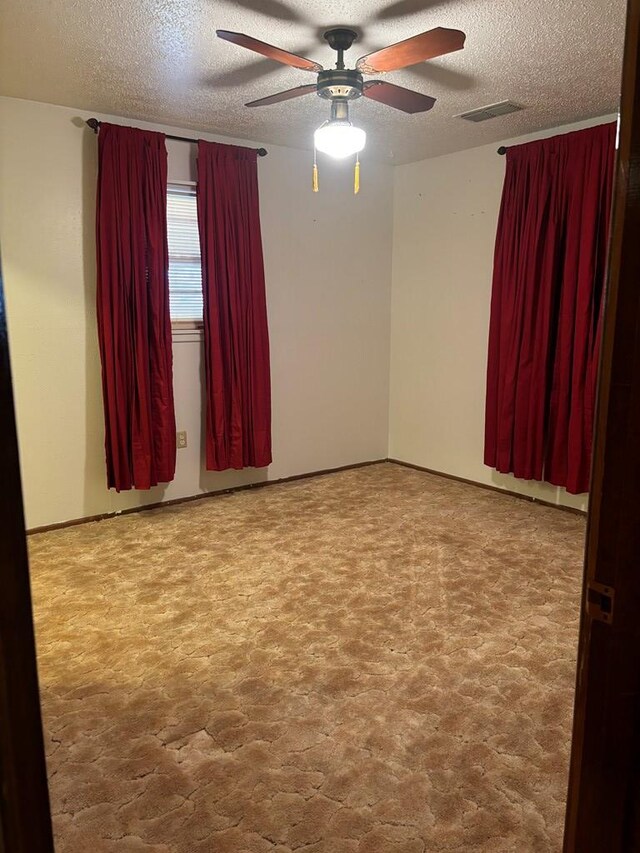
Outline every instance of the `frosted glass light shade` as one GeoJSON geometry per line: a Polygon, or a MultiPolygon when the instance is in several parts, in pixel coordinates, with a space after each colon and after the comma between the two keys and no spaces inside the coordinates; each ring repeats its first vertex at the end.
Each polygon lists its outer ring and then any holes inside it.
{"type": "Polygon", "coordinates": [[[316,149],[337,159],[341,159],[362,151],[366,142],[366,133],[363,129],[355,127],[349,122],[343,121],[330,121],[315,131],[314,138],[316,149]]]}

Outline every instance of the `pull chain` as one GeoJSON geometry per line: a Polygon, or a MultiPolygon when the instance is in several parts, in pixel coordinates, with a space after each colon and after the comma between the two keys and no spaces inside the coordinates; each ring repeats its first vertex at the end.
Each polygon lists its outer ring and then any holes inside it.
{"type": "Polygon", "coordinates": [[[356,160],[354,172],[354,194],[358,194],[360,190],[360,167],[359,154],[356,154],[356,160]]]}
{"type": "Polygon", "coordinates": [[[314,145],[314,159],[313,163],[312,184],[312,191],[316,194],[319,190],[318,174],[317,159],[317,151],[314,145]]]}

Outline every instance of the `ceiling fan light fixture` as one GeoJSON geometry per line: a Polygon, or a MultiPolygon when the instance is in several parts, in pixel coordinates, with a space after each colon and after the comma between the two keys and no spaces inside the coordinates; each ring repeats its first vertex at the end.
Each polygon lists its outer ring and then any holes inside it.
{"type": "Polygon", "coordinates": [[[330,120],[317,129],[314,134],[314,142],[317,150],[336,159],[343,159],[358,153],[364,149],[366,142],[366,132],[362,129],[354,126],[351,122],[343,120],[330,120]]]}

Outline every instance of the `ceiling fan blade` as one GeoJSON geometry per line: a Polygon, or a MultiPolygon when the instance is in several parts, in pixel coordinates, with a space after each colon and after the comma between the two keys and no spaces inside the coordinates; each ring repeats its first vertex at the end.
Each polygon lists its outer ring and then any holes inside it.
{"type": "Polygon", "coordinates": [[[381,80],[367,81],[362,88],[364,96],[399,110],[409,113],[423,112],[431,109],[436,102],[435,98],[381,80]]]}
{"type": "Polygon", "coordinates": [[[306,70],[316,72],[323,70],[322,66],[313,61],[268,44],[259,40],[244,34],[221,30],[217,30],[216,33],[218,37],[225,40],[261,54],[273,60],[302,70],[306,70]]]}
{"type": "Polygon", "coordinates": [[[288,90],[247,103],[245,106],[250,107],[264,106],[278,103],[314,92],[318,92],[316,84],[310,84],[301,86],[288,90]]]}
{"type": "Polygon", "coordinates": [[[356,68],[362,73],[377,73],[397,70],[436,57],[459,50],[463,48],[466,36],[462,31],[453,29],[438,27],[362,57],[356,62],[356,68]]]}

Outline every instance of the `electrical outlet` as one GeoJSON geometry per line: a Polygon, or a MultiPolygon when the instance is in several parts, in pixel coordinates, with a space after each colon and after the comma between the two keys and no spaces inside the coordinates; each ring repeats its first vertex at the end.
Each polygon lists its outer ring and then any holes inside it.
{"type": "Polygon", "coordinates": [[[178,431],[176,435],[177,443],[177,448],[187,448],[187,431],[178,431]]]}

